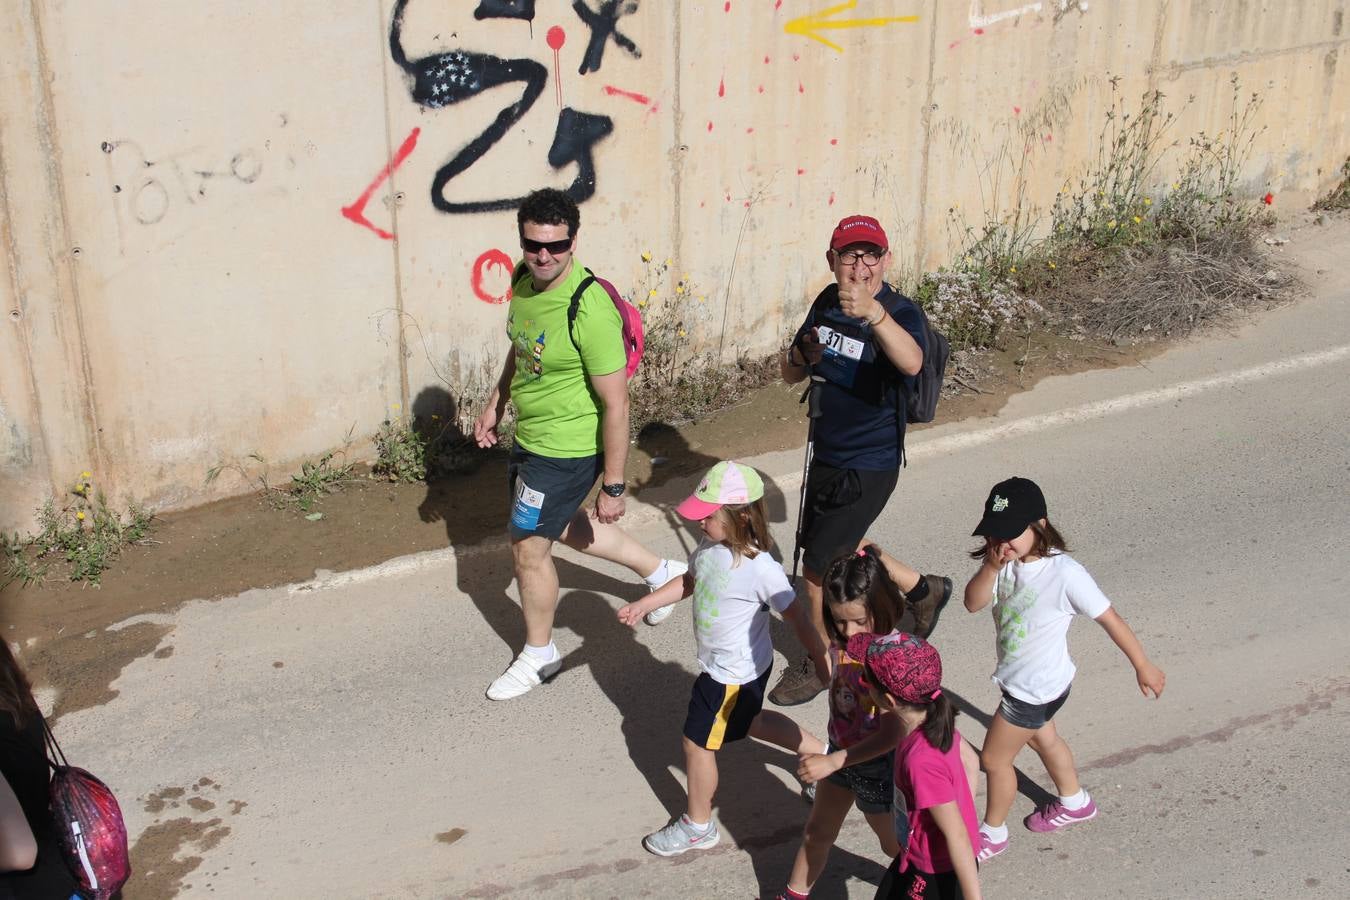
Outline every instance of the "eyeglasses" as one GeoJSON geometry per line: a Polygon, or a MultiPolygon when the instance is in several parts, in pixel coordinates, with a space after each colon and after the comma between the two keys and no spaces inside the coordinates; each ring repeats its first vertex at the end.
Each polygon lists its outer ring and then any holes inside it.
{"type": "Polygon", "coordinates": [[[525,252],[537,255],[546,249],[552,255],[556,256],[570,251],[574,239],[570,237],[553,241],[538,241],[523,237],[521,237],[521,246],[525,252]]]}
{"type": "Polygon", "coordinates": [[[866,266],[870,267],[878,264],[882,256],[882,252],[870,250],[844,250],[836,252],[838,259],[845,265],[853,265],[860,261],[866,266]]]}

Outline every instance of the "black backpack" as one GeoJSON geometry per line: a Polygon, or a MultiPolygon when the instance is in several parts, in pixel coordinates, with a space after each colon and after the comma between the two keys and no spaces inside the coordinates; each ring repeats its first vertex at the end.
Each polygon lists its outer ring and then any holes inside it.
{"type": "Polygon", "coordinates": [[[906,390],[905,407],[906,422],[928,423],[934,420],[944,380],[946,366],[950,357],[950,344],[945,335],[932,327],[921,305],[911,301],[920,314],[927,346],[920,372],[915,376],[915,385],[912,392],[906,390]]]}

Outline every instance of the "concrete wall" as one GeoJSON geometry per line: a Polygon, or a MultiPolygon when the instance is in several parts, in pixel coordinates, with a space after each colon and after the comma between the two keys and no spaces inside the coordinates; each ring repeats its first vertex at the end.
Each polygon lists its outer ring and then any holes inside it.
{"type": "Polygon", "coordinates": [[[1114,90],[1131,100],[1158,87],[1180,115],[1176,137],[1225,128],[1232,74],[1265,99],[1245,184],[1293,208],[1329,185],[1350,148],[1344,0],[1185,2],[858,0],[824,18],[827,0],[703,2],[516,0],[241,0],[13,0],[0,32],[0,226],[9,277],[0,282],[0,527],[25,527],[42,496],[88,469],[113,496],[171,509],[245,488],[233,475],[204,485],[208,466],[260,452],[279,474],[355,434],[354,454],[370,453],[363,437],[432,387],[457,396],[500,364],[507,272],[516,250],[512,201],[537,186],[569,187],[582,203],[581,259],[627,289],[641,286],[648,251],[708,296],[695,338],[727,354],[771,349],[828,275],[821,257],[832,223],[850,211],[872,211],[888,225],[901,267],[934,268],[952,252],[951,217],[976,225],[1008,205],[1000,167],[1029,152],[1029,196],[1043,203],[1090,158],[1114,90]]]}

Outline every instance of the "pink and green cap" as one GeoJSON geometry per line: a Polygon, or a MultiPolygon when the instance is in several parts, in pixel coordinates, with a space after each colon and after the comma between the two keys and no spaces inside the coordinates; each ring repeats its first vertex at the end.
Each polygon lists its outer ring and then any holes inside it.
{"type": "Polygon", "coordinates": [[[693,494],[677,506],[677,513],[684,518],[694,521],[702,521],[724,505],[746,504],[762,498],[764,494],[763,482],[758,472],[752,468],[733,461],[724,461],[718,463],[706,474],[693,494]]]}

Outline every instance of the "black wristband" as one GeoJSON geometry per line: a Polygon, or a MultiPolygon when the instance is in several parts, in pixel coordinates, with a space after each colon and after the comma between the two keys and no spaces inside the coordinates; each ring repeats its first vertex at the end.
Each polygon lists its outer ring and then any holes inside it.
{"type": "Polygon", "coordinates": [[[625,493],[626,487],[624,481],[612,484],[606,484],[602,483],[601,490],[608,496],[616,498],[620,497],[625,493]]]}

